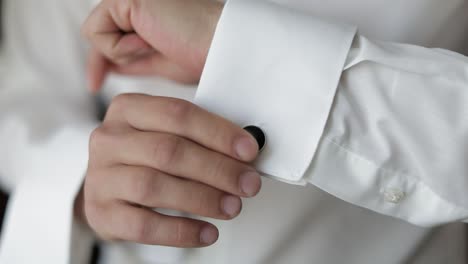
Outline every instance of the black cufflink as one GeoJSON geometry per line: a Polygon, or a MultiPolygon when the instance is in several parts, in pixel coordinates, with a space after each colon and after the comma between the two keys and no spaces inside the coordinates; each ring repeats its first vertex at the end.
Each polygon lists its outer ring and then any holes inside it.
{"type": "Polygon", "coordinates": [[[256,140],[258,144],[259,148],[259,152],[264,148],[266,141],[266,137],[263,131],[259,127],[255,126],[247,126],[243,128],[245,130],[251,134],[256,140]]]}

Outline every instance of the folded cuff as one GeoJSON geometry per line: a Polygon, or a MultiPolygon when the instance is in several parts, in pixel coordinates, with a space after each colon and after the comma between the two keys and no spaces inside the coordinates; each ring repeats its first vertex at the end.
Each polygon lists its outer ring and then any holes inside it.
{"type": "Polygon", "coordinates": [[[282,181],[298,184],[305,184],[303,177],[312,160],[325,127],[346,58],[356,32],[356,28],[321,20],[303,12],[271,3],[260,1],[235,0],[227,2],[217,28],[195,99],[195,103],[242,126],[253,125],[260,127],[266,134],[267,142],[256,162],[257,169],[264,174],[282,181]]]}

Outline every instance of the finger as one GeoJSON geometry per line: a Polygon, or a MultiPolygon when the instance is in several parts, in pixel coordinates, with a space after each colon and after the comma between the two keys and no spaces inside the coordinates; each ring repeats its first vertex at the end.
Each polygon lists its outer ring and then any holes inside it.
{"type": "MultiPolygon", "coordinates": [[[[93,93],[98,91],[102,86],[106,76],[110,71],[114,71],[119,68],[126,69],[126,63],[132,65],[135,61],[139,61],[146,57],[153,57],[149,54],[155,53],[152,49],[130,50],[129,49],[128,53],[121,53],[117,59],[114,58],[114,62],[109,60],[109,58],[107,58],[97,50],[93,47],[88,54],[87,67],[88,87],[93,93]],[[116,65],[115,61],[120,62],[121,66],[116,65]]],[[[154,74],[157,72],[150,68],[146,68],[145,71],[149,74],[154,74]]],[[[143,67],[141,67],[137,70],[143,70],[143,67]]],[[[150,65],[143,65],[146,66],[152,66],[150,65]]]]}
{"type": "Polygon", "coordinates": [[[148,44],[135,33],[127,33],[121,35],[120,39],[113,45],[109,51],[103,50],[108,58],[110,58],[115,64],[120,65],[126,65],[152,54],[156,51],[148,45],[148,44]]]}
{"type": "Polygon", "coordinates": [[[101,212],[99,220],[94,219],[90,222],[95,230],[101,230],[100,235],[107,239],[130,241],[143,244],[160,245],[166,246],[187,248],[194,247],[204,247],[212,244],[218,239],[218,231],[216,227],[206,222],[187,218],[170,216],[164,215],[145,208],[138,208],[125,203],[115,203],[110,206],[103,212],[101,212]]]}
{"type": "MultiPolygon", "coordinates": [[[[108,164],[122,164],[147,167],[172,175],[204,183],[211,186],[238,196],[249,197],[256,195],[261,187],[261,180],[259,175],[251,166],[214,151],[210,150],[184,138],[169,134],[153,132],[145,132],[135,130],[128,132],[121,132],[109,135],[108,133],[93,133],[91,140],[91,146],[100,145],[100,151],[104,153],[112,153],[112,155],[101,155],[101,162],[108,164]]],[[[89,166],[94,167],[94,163],[89,166]]]]}
{"type": "Polygon", "coordinates": [[[146,167],[122,166],[116,166],[102,174],[101,179],[106,182],[106,188],[101,191],[100,195],[104,196],[104,199],[119,199],[151,208],[162,208],[175,210],[202,216],[225,220],[233,218],[239,214],[241,209],[242,203],[240,198],[226,193],[208,185],[172,176],[162,172],[146,167]]]}
{"type": "Polygon", "coordinates": [[[106,120],[119,120],[129,124],[136,129],[146,131],[155,131],[164,132],[181,136],[187,138],[215,151],[222,153],[243,161],[252,161],[257,156],[259,147],[255,139],[247,132],[238,126],[223,118],[207,111],[187,101],[173,98],[151,96],[136,94],[122,94],[115,98],[111,105],[106,120]]]}
{"type": "Polygon", "coordinates": [[[108,60],[103,56],[95,49],[91,49],[88,55],[87,65],[87,69],[88,87],[90,91],[94,93],[100,90],[103,84],[105,78],[108,72],[109,64],[108,60]]]}
{"type": "Polygon", "coordinates": [[[104,56],[115,64],[118,65],[126,65],[131,63],[147,55],[156,52],[148,44],[135,33],[127,33],[123,34],[119,33],[103,33],[95,36],[90,40],[95,48],[104,56]]]}
{"type": "MultiPolygon", "coordinates": [[[[101,1],[99,5],[94,9],[92,11],[90,15],[83,24],[81,30],[81,34],[85,37],[103,54],[107,54],[118,41],[121,38],[123,29],[120,28],[114,20],[105,3],[110,1],[101,1]]],[[[128,30],[131,31],[131,27],[127,27],[128,30]]],[[[124,2],[130,2],[129,0],[124,2]]]]}

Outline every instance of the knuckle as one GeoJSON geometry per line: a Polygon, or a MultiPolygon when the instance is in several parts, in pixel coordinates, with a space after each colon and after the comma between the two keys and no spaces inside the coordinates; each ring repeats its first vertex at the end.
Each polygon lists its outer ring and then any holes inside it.
{"type": "Polygon", "coordinates": [[[141,17],[140,13],[141,7],[144,1],[140,0],[117,0],[117,5],[119,6],[123,13],[123,17],[130,19],[132,13],[134,13],[135,14],[134,19],[136,22],[141,17]]]}
{"type": "Polygon", "coordinates": [[[84,205],[83,205],[85,217],[91,228],[96,231],[101,231],[102,223],[102,218],[105,210],[103,203],[103,201],[99,199],[99,194],[98,196],[99,191],[97,190],[98,186],[97,174],[95,173],[88,172],[85,179],[84,186],[84,205]]]}
{"type": "Polygon", "coordinates": [[[145,98],[150,97],[149,95],[145,95],[137,93],[123,93],[113,97],[111,102],[109,106],[105,117],[105,121],[112,120],[127,120],[128,113],[132,111],[132,109],[141,108],[141,106],[144,102],[145,98]]]}
{"type": "Polygon", "coordinates": [[[197,197],[192,200],[194,201],[193,208],[194,206],[193,210],[196,212],[210,213],[211,208],[213,208],[212,205],[214,201],[208,196],[205,193],[199,192],[195,195],[197,197]]]}
{"type": "Polygon", "coordinates": [[[137,203],[147,203],[154,200],[161,191],[163,183],[156,175],[156,174],[150,171],[145,171],[147,172],[142,173],[138,178],[132,181],[134,185],[132,188],[132,192],[136,196],[135,198],[137,203]]]}
{"type": "Polygon", "coordinates": [[[153,149],[153,157],[157,167],[160,169],[164,170],[170,167],[173,163],[177,162],[178,158],[180,154],[183,143],[182,138],[176,136],[168,135],[160,138],[153,149]]]}
{"type": "Polygon", "coordinates": [[[100,148],[105,141],[107,137],[108,136],[107,131],[103,126],[101,126],[92,131],[92,132],[89,139],[89,147],[90,157],[97,153],[100,148]]]}
{"type": "Polygon", "coordinates": [[[175,228],[174,233],[173,231],[174,237],[174,243],[177,245],[181,245],[188,244],[186,243],[190,240],[190,236],[189,236],[187,231],[187,227],[183,221],[177,221],[174,228],[175,228]]]}
{"type": "Polygon", "coordinates": [[[99,29],[98,26],[99,16],[99,12],[103,7],[103,3],[107,1],[108,0],[104,0],[94,8],[86,19],[81,28],[80,32],[83,37],[89,39],[87,40],[92,40],[95,35],[97,29],[99,29]]]}
{"type": "Polygon", "coordinates": [[[170,119],[174,122],[179,126],[180,126],[186,123],[186,122],[190,116],[194,109],[194,105],[187,101],[179,99],[170,99],[168,103],[168,107],[166,109],[166,113],[170,119]]]}
{"type": "Polygon", "coordinates": [[[100,228],[101,224],[101,214],[103,210],[102,209],[97,203],[87,198],[85,198],[85,202],[84,207],[85,217],[89,225],[93,230],[97,232],[101,231],[100,228]]]}
{"type": "Polygon", "coordinates": [[[110,109],[120,111],[124,109],[134,100],[135,100],[135,94],[127,93],[123,93],[113,97],[113,98],[110,105],[110,109]]]}
{"type": "Polygon", "coordinates": [[[86,195],[85,196],[85,203],[87,203],[93,201],[95,196],[95,186],[99,185],[98,177],[98,173],[96,173],[96,170],[92,170],[91,168],[88,168],[85,178],[83,187],[86,195]]]}
{"type": "Polygon", "coordinates": [[[80,33],[82,37],[86,39],[91,40],[93,36],[93,30],[95,27],[93,24],[93,19],[96,15],[96,7],[86,19],[84,23],[82,25],[80,29],[80,33]]]}
{"type": "Polygon", "coordinates": [[[214,158],[210,161],[211,165],[207,167],[208,172],[206,177],[210,177],[210,180],[220,180],[227,177],[225,177],[229,168],[227,162],[229,161],[223,156],[220,155],[215,158],[214,158]]]}
{"type": "Polygon", "coordinates": [[[118,119],[125,115],[134,100],[136,100],[136,94],[128,93],[123,93],[113,97],[106,114],[105,119],[106,120],[118,119]]]}
{"type": "Polygon", "coordinates": [[[150,199],[152,194],[151,181],[150,177],[146,175],[142,175],[142,176],[133,181],[132,193],[135,195],[136,202],[139,203],[144,203],[144,202],[149,200],[150,199]]]}
{"type": "Polygon", "coordinates": [[[131,235],[130,240],[143,243],[148,242],[149,242],[149,238],[152,237],[153,224],[150,218],[140,215],[135,218],[135,222],[129,227],[131,230],[130,237],[131,235]]]}
{"type": "Polygon", "coordinates": [[[119,148],[119,145],[124,138],[127,137],[129,132],[124,128],[118,126],[114,126],[108,123],[100,126],[91,132],[89,139],[89,144],[88,148],[89,154],[89,160],[88,164],[89,168],[96,168],[95,165],[103,164],[101,162],[109,161],[113,161],[113,158],[116,157],[117,152],[114,150],[119,148]]]}
{"type": "Polygon", "coordinates": [[[217,202],[212,198],[214,197],[207,186],[201,183],[196,183],[195,181],[195,185],[185,190],[185,193],[187,193],[187,201],[188,201],[185,205],[189,211],[201,213],[205,214],[211,211],[213,207],[213,203],[217,202]]]}
{"type": "Polygon", "coordinates": [[[207,135],[211,140],[213,142],[221,142],[223,146],[227,146],[226,142],[227,140],[231,140],[228,136],[233,134],[224,127],[224,126],[219,123],[213,122],[213,126],[209,129],[207,129],[207,135]]]}

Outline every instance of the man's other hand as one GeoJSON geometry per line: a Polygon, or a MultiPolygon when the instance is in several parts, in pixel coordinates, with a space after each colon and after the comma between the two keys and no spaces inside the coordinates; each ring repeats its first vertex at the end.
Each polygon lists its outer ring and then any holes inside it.
{"type": "Polygon", "coordinates": [[[89,56],[87,69],[90,89],[96,92],[100,88],[107,73],[112,72],[134,75],[156,75],[168,78],[183,83],[196,83],[200,78],[219,17],[224,5],[214,0],[103,0],[93,11],[82,27],[82,34],[91,42],[92,46],[89,56]]]}

